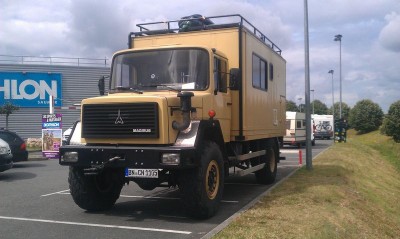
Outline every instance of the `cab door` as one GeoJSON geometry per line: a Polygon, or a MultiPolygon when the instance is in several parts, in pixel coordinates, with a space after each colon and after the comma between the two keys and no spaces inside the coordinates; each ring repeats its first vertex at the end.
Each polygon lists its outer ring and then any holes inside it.
{"type": "Polygon", "coordinates": [[[230,140],[231,124],[232,100],[231,97],[231,93],[228,87],[228,75],[229,77],[228,68],[228,60],[215,54],[214,59],[213,69],[214,85],[214,109],[217,114],[215,118],[219,120],[221,125],[222,131],[224,137],[224,141],[227,142],[230,140]]]}

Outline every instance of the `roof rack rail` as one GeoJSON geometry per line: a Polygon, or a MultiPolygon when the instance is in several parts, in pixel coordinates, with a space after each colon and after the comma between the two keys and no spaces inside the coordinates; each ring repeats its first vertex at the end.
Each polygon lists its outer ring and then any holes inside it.
{"type": "Polygon", "coordinates": [[[139,32],[130,32],[128,40],[128,44],[131,48],[131,38],[137,37],[161,34],[174,34],[182,32],[193,31],[227,28],[238,27],[244,27],[248,29],[248,30],[265,44],[271,48],[277,53],[281,56],[282,50],[274,43],[264,34],[252,24],[247,20],[239,14],[205,17],[197,14],[177,20],[158,22],[142,23],[135,25],[139,28],[139,32]],[[187,21],[191,22],[202,23],[183,29],[180,26],[182,21],[187,21]],[[214,23],[214,21],[218,23],[214,23]],[[202,17],[195,17],[200,16],[202,17]]]}

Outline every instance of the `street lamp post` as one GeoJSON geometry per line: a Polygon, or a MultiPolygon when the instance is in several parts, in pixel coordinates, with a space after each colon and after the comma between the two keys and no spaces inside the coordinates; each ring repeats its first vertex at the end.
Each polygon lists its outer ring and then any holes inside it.
{"type": "Polygon", "coordinates": [[[304,0],[304,37],[305,59],[305,105],[306,123],[307,127],[306,128],[306,166],[307,170],[311,170],[312,168],[312,160],[311,139],[311,127],[309,127],[310,123],[311,123],[310,104],[310,75],[309,52],[309,39],[308,16],[308,1],[304,0]]]}
{"type": "Polygon", "coordinates": [[[340,51],[340,59],[339,63],[340,63],[339,69],[340,85],[340,96],[339,113],[339,117],[341,120],[342,116],[342,62],[341,57],[342,59],[341,52],[341,43],[342,35],[339,34],[335,36],[334,41],[339,41],[340,51]]]}
{"type": "Polygon", "coordinates": [[[301,109],[301,102],[302,98],[298,98],[299,102],[299,111],[302,112],[301,109]]]}
{"type": "Polygon", "coordinates": [[[314,96],[314,92],[315,92],[313,88],[312,90],[310,90],[313,94],[312,108],[312,114],[316,114],[314,112],[314,106],[315,102],[313,101],[315,101],[314,96]]]}
{"type": "Polygon", "coordinates": [[[329,71],[328,73],[332,75],[332,112],[333,118],[335,114],[333,113],[335,112],[334,105],[334,82],[333,78],[334,70],[329,70],[329,71]]]}

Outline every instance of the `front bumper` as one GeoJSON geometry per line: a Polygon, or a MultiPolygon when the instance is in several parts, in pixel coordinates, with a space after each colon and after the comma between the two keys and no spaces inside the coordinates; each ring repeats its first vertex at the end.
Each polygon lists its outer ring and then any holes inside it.
{"type": "Polygon", "coordinates": [[[2,172],[12,168],[13,166],[12,155],[0,155],[0,172],[2,172]]]}
{"type": "Polygon", "coordinates": [[[333,133],[331,130],[330,132],[326,131],[321,131],[323,132],[315,132],[314,135],[315,138],[320,138],[333,137],[333,133]]]}
{"type": "Polygon", "coordinates": [[[111,145],[104,146],[70,145],[60,147],[60,156],[59,161],[60,165],[66,165],[86,168],[100,166],[102,165],[106,167],[125,167],[132,168],[155,169],[169,169],[192,168],[197,165],[195,159],[196,151],[194,147],[156,146],[158,147],[146,146],[121,146],[111,145]],[[179,164],[166,164],[162,163],[162,155],[166,153],[173,153],[181,155],[179,164]],[[65,153],[70,153],[72,152],[76,152],[77,158],[76,162],[66,161],[65,153]],[[118,160],[112,160],[116,158],[118,160]]]}

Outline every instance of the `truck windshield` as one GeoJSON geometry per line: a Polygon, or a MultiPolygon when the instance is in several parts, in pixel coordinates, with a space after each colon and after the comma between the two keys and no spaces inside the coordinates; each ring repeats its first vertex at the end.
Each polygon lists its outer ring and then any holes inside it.
{"type": "Polygon", "coordinates": [[[124,91],[169,90],[204,90],[208,88],[209,62],[208,52],[201,49],[170,49],[168,50],[160,50],[123,53],[116,56],[113,61],[111,82],[110,83],[110,93],[124,91]]]}

